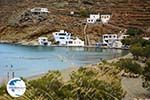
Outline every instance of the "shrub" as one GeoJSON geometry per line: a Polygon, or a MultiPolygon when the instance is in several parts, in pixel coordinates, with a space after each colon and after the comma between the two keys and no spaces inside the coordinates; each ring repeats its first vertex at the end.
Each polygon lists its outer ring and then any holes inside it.
{"type": "Polygon", "coordinates": [[[83,17],[88,17],[90,13],[91,12],[87,9],[81,9],[80,11],[80,15],[83,17]]]}
{"type": "Polygon", "coordinates": [[[131,39],[130,38],[126,38],[120,41],[124,44],[122,45],[130,45],[131,43],[131,39]]]}
{"type": "Polygon", "coordinates": [[[135,44],[130,47],[130,51],[133,55],[135,59],[138,59],[140,55],[141,57],[143,54],[143,49],[139,44],[135,44]]]}
{"type": "MultiPolygon", "coordinates": [[[[101,69],[100,70],[98,66],[97,68],[81,68],[77,71],[72,73],[71,75],[71,79],[65,83],[62,79],[60,72],[56,71],[51,71],[42,77],[41,77],[38,79],[33,80],[29,81],[26,83],[27,87],[27,91],[26,91],[25,95],[22,96],[18,98],[15,98],[15,100],[58,100],[101,100],[120,100],[123,98],[124,94],[124,92],[121,87],[121,81],[117,76],[116,74],[110,74],[113,73],[113,72],[111,68],[107,68],[103,69],[105,74],[103,74],[99,72],[101,69]],[[105,77],[105,81],[104,79],[105,77]]],[[[3,96],[7,100],[10,98],[9,100],[14,100],[14,99],[7,95],[6,91],[2,92],[0,92],[3,96]]],[[[0,89],[4,90],[6,87],[2,88],[0,88],[0,89]]]]}
{"type": "Polygon", "coordinates": [[[143,57],[146,57],[147,59],[150,58],[150,45],[146,45],[143,49],[143,57]]]}
{"type": "Polygon", "coordinates": [[[7,89],[6,91],[6,85],[4,83],[2,86],[1,84],[0,91],[0,96],[2,96],[6,93],[7,89]]]}
{"type": "Polygon", "coordinates": [[[137,74],[141,74],[143,70],[141,66],[137,63],[135,62],[131,59],[121,59],[115,64],[122,70],[123,69],[127,72],[131,72],[137,74]]]}
{"type": "Polygon", "coordinates": [[[128,27],[127,33],[128,35],[133,36],[139,35],[143,33],[143,31],[142,30],[137,28],[131,28],[133,27],[129,28],[128,27]]]}
{"type": "Polygon", "coordinates": [[[150,92],[150,58],[146,63],[146,65],[143,72],[143,79],[144,77],[143,87],[147,88],[150,92]]]}
{"type": "Polygon", "coordinates": [[[71,80],[69,81],[70,85],[69,83],[66,87],[69,87],[71,92],[73,97],[73,100],[105,100],[121,100],[121,99],[124,95],[124,93],[121,87],[121,84],[118,78],[114,76],[114,78],[112,75],[108,75],[108,73],[105,73],[106,77],[105,75],[106,80],[105,81],[103,75],[100,75],[103,73],[99,73],[98,70],[94,69],[95,70],[88,68],[81,68],[76,72],[74,72],[71,76],[71,80]],[[102,76],[102,80],[101,78],[102,76]]]}

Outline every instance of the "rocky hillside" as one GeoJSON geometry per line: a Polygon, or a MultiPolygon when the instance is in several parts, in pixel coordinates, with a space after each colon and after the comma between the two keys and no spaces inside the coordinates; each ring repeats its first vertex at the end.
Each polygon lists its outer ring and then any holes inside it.
{"type": "Polygon", "coordinates": [[[90,13],[111,13],[112,15],[111,19],[109,23],[105,25],[100,24],[100,23],[89,25],[88,24],[87,33],[88,35],[91,43],[94,43],[98,41],[100,36],[105,33],[119,33],[120,30],[123,30],[132,27],[140,28],[144,32],[143,35],[148,36],[150,36],[150,1],[148,0],[0,0],[0,40],[2,41],[17,42],[30,42],[34,41],[40,36],[48,36],[50,40],[53,40],[52,36],[52,32],[58,31],[61,29],[63,29],[73,33],[75,35],[80,36],[83,40],[84,38],[83,30],[84,28],[86,19],[90,13]],[[35,7],[45,7],[49,9],[50,13],[46,16],[40,16],[36,17],[31,15],[29,11],[35,7]],[[75,12],[74,15],[70,15],[71,11],[75,12]]]}

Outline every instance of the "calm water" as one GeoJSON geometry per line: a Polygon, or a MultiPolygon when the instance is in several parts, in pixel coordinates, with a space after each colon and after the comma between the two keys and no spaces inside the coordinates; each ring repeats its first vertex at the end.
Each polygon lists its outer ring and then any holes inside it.
{"type": "Polygon", "coordinates": [[[86,64],[90,64],[99,62],[101,58],[104,59],[109,59],[127,54],[127,51],[126,51],[111,49],[90,48],[79,48],[56,47],[48,47],[34,46],[36,47],[30,46],[13,45],[7,44],[0,44],[0,77],[5,77],[7,76],[7,72],[12,71],[14,71],[16,77],[27,77],[43,73],[48,71],[49,70],[60,70],[65,69],[72,66],[78,66],[78,67],[82,66],[86,64]],[[13,65],[13,69],[9,66],[13,65]],[[8,64],[9,67],[7,67],[8,64]]]}

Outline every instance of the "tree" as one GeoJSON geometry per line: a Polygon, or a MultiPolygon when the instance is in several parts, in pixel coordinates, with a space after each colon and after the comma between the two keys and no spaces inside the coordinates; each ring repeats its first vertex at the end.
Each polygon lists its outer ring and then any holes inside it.
{"type": "Polygon", "coordinates": [[[144,32],[140,29],[131,27],[129,29],[128,27],[127,34],[131,36],[136,36],[142,34],[144,32]]]}
{"type": "Polygon", "coordinates": [[[130,38],[126,38],[120,41],[124,44],[122,45],[130,45],[131,43],[131,39],[130,38]]]}
{"type": "Polygon", "coordinates": [[[130,47],[130,51],[133,55],[135,59],[138,59],[140,55],[141,57],[143,54],[143,48],[139,45],[141,44],[135,44],[130,47]]]}
{"type": "Polygon", "coordinates": [[[86,9],[81,9],[80,11],[80,15],[83,17],[88,17],[90,13],[90,10],[86,9]]]}
{"type": "Polygon", "coordinates": [[[146,65],[143,72],[143,79],[144,77],[143,87],[147,88],[150,92],[150,58],[146,63],[146,65]]]}
{"type": "Polygon", "coordinates": [[[150,45],[146,45],[143,49],[143,56],[147,58],[147,59],[150,58],[150,45]]]}

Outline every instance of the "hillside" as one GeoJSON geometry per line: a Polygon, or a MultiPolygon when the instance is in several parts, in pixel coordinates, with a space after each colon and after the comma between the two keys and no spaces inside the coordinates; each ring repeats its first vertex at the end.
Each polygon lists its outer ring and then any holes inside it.
{"type": "Polygon", "coordinates": [[[101,35],[101,34],[108,33],[119,33],[120,30],[126,29],[130,27],[136,27],[141,29],[144,31],[143,35],[146,36],[150,36],[150,1],[148,0],[64,0],[11,0],[0,0],[0,40],[2,41],[15,42],[29,42],[33,40],[35,41],[39,36],[47,36],[52,40],[53,40],[52,36],[52,32],[58,31],[62,29],[66,30],[73,33],[75,35],[80,36],[80,38],[84,39],[83,29],[85,24],[86,16],[87,15],[91,13],[111,13],[112,15],[111,19],[109,23],[110,24],[103,25],[98,23],[93,25],[88,25],[87,33],[89,36],[92,44],[93,43],[98,42],[101,35]],[[41,20],[40,18],[40,20],[34,17],[31,18],[31,20],[26,20],[26,15],[28,11],[35,7],[45,7],[49,9],[50,13],[46,17],[41,20]],[[70,15],[71,10],[72,11],[76,12],[75,13],[74,15],[70,15]]]}

